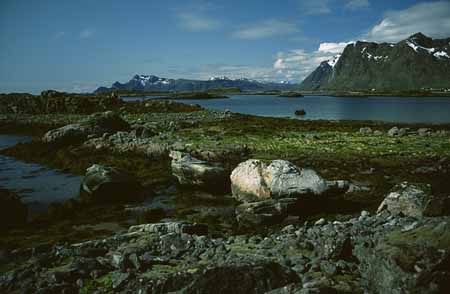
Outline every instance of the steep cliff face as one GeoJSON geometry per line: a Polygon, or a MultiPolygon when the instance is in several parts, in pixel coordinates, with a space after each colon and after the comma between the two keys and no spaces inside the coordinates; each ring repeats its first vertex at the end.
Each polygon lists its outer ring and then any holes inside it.
{"type": "Polygon", "coordinates": [[[357,42],[346,47],[337,62],[324,62],[302,82],[301,89],[352,90],[366,90],[370,89],[385,90],[416,90],[424,88],[450,88],[450,38],[433,40],[420,33],[418,33],[396,44],[385,43],[357,42]]]}

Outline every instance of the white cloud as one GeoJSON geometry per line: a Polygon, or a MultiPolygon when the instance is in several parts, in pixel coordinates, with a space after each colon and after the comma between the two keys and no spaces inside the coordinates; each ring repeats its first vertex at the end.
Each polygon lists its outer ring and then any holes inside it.
{"type": "Polygon", "coordinates": [[[349,42],[345,42],[333,43],[321,43],[319,46],[318,52],[330,53],[337,54],[342,52],[348,44],[353,43],[353,41],[349,42]]]}
{"type": "Polygon", "coordinates": [[[436,38],[444,38],[450,36],[450,1],[439,1],[437,2],[433,2],[421,3],[404,10],[398,11],[393,11],[386,13],[382,21],[371,29],[364,37],[367,40],[379,42],[397,42],[406,38],[414,33],[421,32],[428,36],[436,38]]]}
{"type": "Polygon", "coordinates": [[[94,34],[95,33],[94,30],[90,29],[85,29],[81,31],[79,35],[80,38],[83,39],[91,38],[94,34]]]}
{"type": "Polygon", "coordinates": [[[369,0],[348,0],[347,5],[346,3],[345,8],[352,10],[354,10],[366,8],[370,7],[370,3],[369,0]]]}
{"type": "Polygon", "coordinates": [[[207,31],[216,29],[221,26],[221,21],[208,17],[192,12],[182,12],[178,14],[181,27],[189,31],[197,32],[198,31],[207,31]]]}
{"type": "Polygon", "coordinates": [[[331,9],[329,4],[330,0],[301,0],[300,3],[301,8],[302,12],[308,15],[310,15],[327,14],[331,12],[331,9]]]}
{"type": "Polygon", "coordinates": [[[291,50],[287,52],[279,52],[273,67],[277,70],[277,74],[286,78],[284,79],[300,82],[308,75],[318,67],[321,62],[328,60],[334,57],[337,53],[341,53],[343,49],[338,51],[336,48],[321,44],[318,50],[312,52],[308,52],[302,49],[291,50]],[[332,52],[327,48],[331,48],[332,52]]]}
{"type": "Polygon", "coordinates": [[[232,36],[241,39],[258,39],[290,34],[295,33],[299,31],[296,25],[292,23],[273,19],[269,20],[255,24],[250,25],[237,30],[238,31],[233,32],[232,36]]]}

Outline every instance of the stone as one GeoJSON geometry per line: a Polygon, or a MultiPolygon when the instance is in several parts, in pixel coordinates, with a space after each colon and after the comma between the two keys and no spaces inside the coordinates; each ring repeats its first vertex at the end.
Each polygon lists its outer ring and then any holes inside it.
{"type": "Polygon", "coordinates": [[[182,185],[209,188],[215,191],[223,190],[228,183],[228,176],[224,168],[217,164],[210,163],[193,157],[189,154],[183,153],[177,151],[173,151],[169,154],[172,159],[171,165],[172,173],[177,179],[179,184],[182,185]]]}
{"type": "Polygon", "coordinates": [[[389,212],[394,215],[402,214],[402,215],[414,217],[422,217],[429,214],[439,215],[441,212],[436,211],[435,198],[432,197],[431,190],[431,186],[426,184],[413,183],[403,182],[402,184],[396,185],[379,206],[377,213],[387,210],[389,212]]]}
{"type": "Polygon", "coordinates": [[[362,127],[364,128],[360,128],[359,132],[364,135],[369,135],[373,133],[372,129],[369,127],[362,127]]]}
{"type": "Polygon", "coordinates": [[[403,128],[399,129],[398,127],[394,127],[390,129],[387,134],[391,137],[400,137],[404,136],[408,133],[409,129],[407,128],[403,128]]]}
{"type": "Polygon", "coordinates": [[[84,201],[92,203],[107,203],[118,202],[120,203],[137,201],[143,199],[143,189],[140,183],[131,175],[125,171],[112,167],[94,164],[86,170],[85,176],[81,184],[80,193],[80,198],[84,201]]]}
{"type": "Polygon", "coordinates": [[[325,180],[318,176],[316,172],[310,169],[302,169],[297,167],[288,161],[280,160],[274,160],[268,165],[260,160],[250,159],[238,165],[233,171],[231,175],[231,187],[233,195],[238,201],[251,202],[270,199],[291,198],[303,195],[312,195],[310,194],[320,195],[328,189],[328,185],[325,180]]]}
{"type": "Polygon", "coordinates": [[[428,128],[422,128],[418,129],[418,135],[421,136],[430,136],[432,132],[432,130],[428,128]]]}
{"type": "Polygon", "coordinates": [[[168,222],[149,224],[145,224],[133,226],[129,227],[129,232],[143,232],[161,234],[177,233],[178,234],[189,234],[204,235],[208,233],[208,228],[206,225],[193,223],[183,222],[168,222]]]}

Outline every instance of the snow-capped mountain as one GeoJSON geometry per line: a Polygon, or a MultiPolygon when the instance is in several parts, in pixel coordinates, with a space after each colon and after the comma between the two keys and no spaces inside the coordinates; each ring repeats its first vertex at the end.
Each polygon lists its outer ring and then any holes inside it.
{"type": "Polygon", "coordinates": [[[238,88],[242,90],[292,90],[298,85],[286,83],[264,82],[243,78],[235,79],[231,79],[225,76],[216,76],[212,77],[207,80],[168,79],[159,77],[152,75],[135,75],[128,82],[124,83],[117,82],[113,83],[111,87],[101,87],[96,90],[95,93],[109,92],[115,90],[140,91],[203,91],[220,88],[238,88]]]}
{"type": "Polygon", "coordinates": [[[432,39],[420,33],[418,33],[396,44],[388,43],[356,42],[347,46],[342,53],[327,61],[322,62],[315,71],[310,74],[301,84],[302,89],[358,90],[376,89],[381,90],[416,90],[424,88],[450,88],[450,39],[432,39]]]}

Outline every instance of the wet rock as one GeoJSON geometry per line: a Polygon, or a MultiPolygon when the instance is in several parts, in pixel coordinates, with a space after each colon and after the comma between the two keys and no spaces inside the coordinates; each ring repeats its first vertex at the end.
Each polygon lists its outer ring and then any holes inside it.
{"type": "Polygon", "coordinates": [[[224,168],[216,164],[209,163],[195,158],[190,155],[176,151],[173,151],[169,154],[172,159],[171,166],[173,175],[178,179],[179,184],[189,186],[193,186],[213,189],[215,191],[224,189],[227,185],[228,181],[227,182],[228,176],[224,168]]]}
{"type": "Polygon", "coordinates": [[[80,196],[83,201],[94,203],[128,202],[142,200],[143,196],[143,189],[140,183],[130,174],[122,170],[111,167],[95,164],[86,170],[86,174],[81,184],[80,192],[80,196]]]}
{"type": "Polygon", "coordinates": [[[27,220],[28,211],[27,207],[21,200],[18,196],[13,193],[9,191],[4,189],[0,189],[0,231],[12,228],[21,225],[25,224],[27,220]]]}
{"type": "Polygon", "coordinates": [[[431,186],[426,184],[411,183],[405,182],[398,185],[396,185],[380,205],[377,211],[379,213],[386,210],[395,215],[401,214],[406,216],[421,217],[427,215],[437,215],[441,214],[439,206],[435,204],[436,198],[433,197],[431,193],[431,186]]]}
{"type": "Polygon", "coordinates": [[[269,199],[290,198],[308,194],[313,194],[320,195],[328,189],[327,182],[319,176],[312,170],[299,168],[287,161],[281,160],[274,160],[268,165],[260,160],[252,159],[239,164],[233,171],[231,175],[231,186],[233,195],[238,201],[251,202],[269,199]]]}

